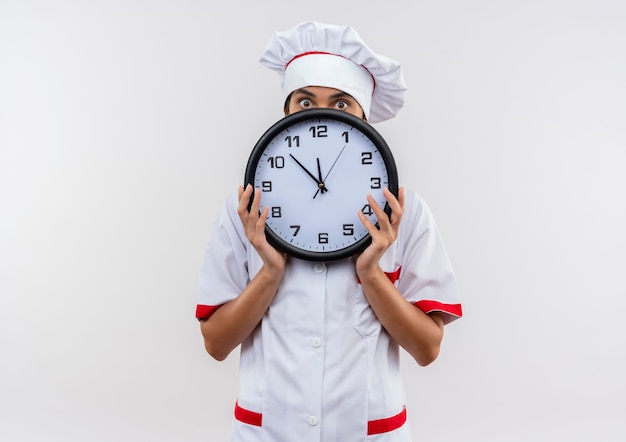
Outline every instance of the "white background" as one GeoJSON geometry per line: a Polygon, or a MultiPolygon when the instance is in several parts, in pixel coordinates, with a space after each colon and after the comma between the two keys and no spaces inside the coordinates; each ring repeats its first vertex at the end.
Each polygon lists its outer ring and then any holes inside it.
{"type": "Polygon", "coordinates": [[[406,107],[395,120],[377,125],[397,156],[402,184],[423,194],[437,218],[461,286],[465,317],[447,327],[442,354],[434,364],[422,369],[403,356],[410,420],[416,441],[626,441],[625,269],[626,227],[626,3],[620,0],[330,1],[72,1],[0,0],[0,441],[226,441],[236,394],[237,352],[219,364],[204,352],[195,312],[197,278],[205,239],[220,204],[242,180],[247,154],[263,131],[282,116],[278,77],[256,63],[271,34],[308,19],[354,26],[373,49],[401,61],[410,90],[406,107]]]}

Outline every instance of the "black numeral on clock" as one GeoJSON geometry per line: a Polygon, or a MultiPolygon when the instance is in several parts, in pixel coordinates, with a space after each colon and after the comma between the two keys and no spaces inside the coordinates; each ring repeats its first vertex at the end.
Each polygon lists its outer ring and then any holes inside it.
{"type": "Polygon", "coordinates": [[[364,165],[369,165],[373,164],[372,161],[373,156],[372,152],[362,152],[361,155],[361,164],[364,165]]]}
{"type": "Polygon", "coordinates": [[[371,185],[371,189],[380,189],[381,187],[381,178],[377,177],[371,177],[370,180],[372,184],[371,185]]]}
{"type": "Polygon", "coordinates": [[[370,205],[368,204],[367,204],[363,206],[362,211],[365,215],[371,216],[374,213],[370,205]]]}
{"type": "Polygon", "coordinates": [[[285,165],[285,161],[283,156],[278,156],[274,157],[269,157],[267,161],[270,163],[270,167],[273,168],[284,168],[285,165]]]}
{"type": "Polygon", "coordinates": [[[343,224],[343,235],[346,236],[353,236],[354,234],[354,224],[343,224]]]}
{"type": "Polygon", "coordinates": [[[274,218],[281,218],[282,216],[282,211],[281,206],[275,206],[271,208],[271,217],[274,218]]]}
{"type": "Polygon", "coordinates": [[[329,240],[328,235],[328,233],[319,233],[318,236],[318,242],[321,244],[328,244],[329,240]]]}
{"type": "Polygon", "coordinates": [[[317,126],[311,126],[308,130],[312,133],[312,137],[316,138],[316,137],[320,138],[327,137],[327,126],[325,125],[319,125],[317,126]]]}
{"type": "Polygon", "coordinates": [[[272,190],[272,182],[270,181],[262,181],[261,186],[261,190],[264,192],[271,192],[272,190]]]}
{"type": "Polygon", "coordinates": [[[291,235],[295,237],[299,233],[301,226],[299,225],[290,225],[289,227],[294,230],[293,235],[291,235]]]}
{"type": "Polygon", "coordinates": [[[288,147],[292,148],[292,145],[296,147],[298,147],[300,146],[299,141],[299,136],[295,135],[297,136],[288,136],[284,139],[287,143],[288,147]]]}

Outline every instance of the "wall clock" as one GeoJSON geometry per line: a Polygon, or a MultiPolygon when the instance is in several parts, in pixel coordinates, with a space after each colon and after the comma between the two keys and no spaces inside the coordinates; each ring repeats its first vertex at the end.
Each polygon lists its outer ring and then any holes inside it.
{"type": "Polygon", "coordinates": [[[312,261],[332,261],[349,257],[362,251],[371,243],[371,238],[356,214],[361,210],[375,225],[378,221],[366,198],[370,193],[389,216],[390,210],[382,191],[386,186],[396,197],[398,193],[397,169],[391,151],[382,136],[367,122],[348,113],[333,109],[313,109],[298,112],[281,119],[266,131],[256,144],[249,158],[245,173],[245,183],[261,189],[261,210],[269,205],[269,213],[265,229],[268,242],[276,248],[297,258],[312,261]]]}

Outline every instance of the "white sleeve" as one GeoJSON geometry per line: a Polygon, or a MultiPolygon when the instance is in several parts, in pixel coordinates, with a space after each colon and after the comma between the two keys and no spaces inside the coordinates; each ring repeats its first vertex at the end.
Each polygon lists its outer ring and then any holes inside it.
{"type": "Polygon", "coordinates": [[[218,308],[225,303],[234,299],[240,294],[249,282],[247,240],[237,213],[238,199],[234,191],[226,201],[212,227],[206,246],[199,278],[198,301],[195,315],[199,319],[204,319],[208,317],[218,308]]]}
{"type": "Polygon", "coordinates": [[[430,209],[418,194],[407,189],[405,203],[405,210],[402,220],[398,239],[399,245],[402,249],[402,267],[398,288],[407,300],[426,313],[438,311],[443,313],[444,321],[448,323],[462,316],[462,311],[459,292],[455,276],[440,233],[430,209]]]}

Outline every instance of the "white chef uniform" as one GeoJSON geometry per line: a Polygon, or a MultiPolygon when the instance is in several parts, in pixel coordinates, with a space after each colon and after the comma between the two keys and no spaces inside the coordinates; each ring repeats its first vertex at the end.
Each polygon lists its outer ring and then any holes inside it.
{"type": "MultiPolygon", "coordinates": [[[[289,258],[286,271],[277,293],[259,326],[241,345],[239,394],[236,400],[232,440],[238,442],[411,441],[399,366],[399,348],[382,327],[364,296],[351,258],[329,263],[316,263],[289,258]]],[[[273,37],[261,62],[275,69],[282,63],[283,87],[286,96],[295,89],[309,85],[335,87],[356,97],[370,122],[381,121],[394,115],[402,105],[405,89],[399,65],[370,51],[351,28],[308,22],[273,37]],[[336,78],[352,77],[348,85],[338,84],[336,78]],[[294,65],[293,57],[305,62],[294,65]],[[322,72],[315,73],[318,66],[324,66],[322,72]]],[[[461,316],[461,306],[455,278],[436,224],[427,206],[417,193],[407,190],[403,215],[397,239],[382,257],[380,265],[408,302],[428,313],[439,310],[447,323],[461,316]]],[[[222,208],[210,234],[201,271],[196,316],[200,319],[207,318],[222,305],[236,298],[262,266],[262,261],[247,239],[237,213],[237,192],[233,192],[222,208]]]]}

